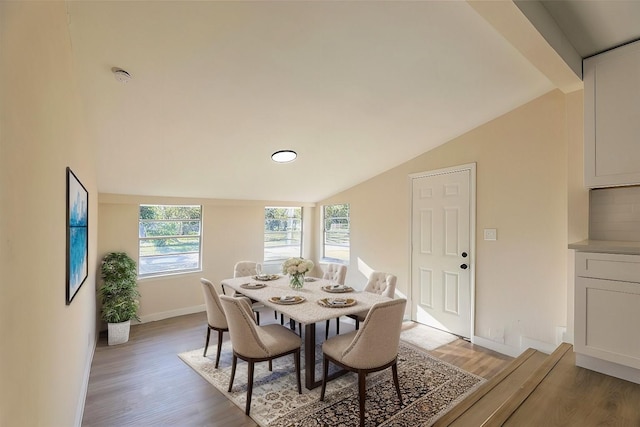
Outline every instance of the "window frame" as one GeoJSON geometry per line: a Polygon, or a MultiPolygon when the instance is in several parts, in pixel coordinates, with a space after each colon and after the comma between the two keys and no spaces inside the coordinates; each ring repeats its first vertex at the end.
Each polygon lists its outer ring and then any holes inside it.
{"type": "Polygon", "coordinates": [[[172,275],[185,274],[202,271],[203,247],[203,206],[196,204],[161,204],[145,203],[139,205],[138,210],[138,278],[142,279],[146,278],[172,275]],[[180,255],[193,255],[197,253],[196,266],[187,268],[165,269],[157,271],[147,271],[143,273],[141,270],[143,264],[142,259],[154,256],[158,258],[180,255]],[[197,251],[185,251],[171,252],[155,255],[143,255],[144,249],[142,243],[154,240],[179,239],[187,239],[192,240],[197,238],[197,251]],[[198,234],[159,235],[150,237],[142,234],[144,229],[143,223],[171,223],[173,222],[192,223],[198,223],[198,234]],[[141,218],[142,210],[144,206],[153,206],[177,208],[199,208],[199,219],[185,218],[145,219],[141,218]]]}
{"type": "MultiPolygon", "coordinates": [[[[273,266],[279,267],[285,260],[291,257],[301,257],[303,250],[303,240],[304,214],[302,206],[264,206],[263,223],[263,266],[269,270],[274,270],[273,266]],[[268,247],[266,243],[276,241],[271,239],[267,240],[268,233],[267,228],[267,209],[296,209],[300,211],[299,222],[299,230],[295,232],[299,234],[299,242],[297,254],[290,253],[285,256],[276,258],[272,257],[267,258],[267,251],[268,247]]],[[[283,245],[285,246],[294,247],[294,245],[283,245]]],[[[295,216],[289,218],[297,219],[295,216]]],[[[279,218],[281,220],[287,218],[279,218]]],[[[272,232],[274,235],[276,232],[272,232]]]]}
{"type": "Polygon", "coordinates": [[[323,205],[321,214],[322,240],[321,258],[323,262],[339,263],[340,264],[349,265],[350,261],[351,251],[350,238],[351,230],[350,207],[350,203],[333,203],[335,204],[323,205]],[[346,205],[348,208],[348,215],[345,217],[330,217],[333,218],[346,219],[348,227],[346,233],[348,243],[347,250],[348,255],[346,259],[339,258],[335,257],[327,256],[327,215],[326,217],[327,207],[346,205]]]}

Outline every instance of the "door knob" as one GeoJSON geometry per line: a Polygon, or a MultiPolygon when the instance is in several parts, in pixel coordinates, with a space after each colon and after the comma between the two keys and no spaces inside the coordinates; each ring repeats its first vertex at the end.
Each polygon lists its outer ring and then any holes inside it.
{"type": "Polygon", "coordinates": [[[467,252],[462,252],[461,256],[464,258],[466,258],[468,256],[467,252]]]}
{"type": "Polygon", "coordinates": [[[468,268],[467,264],[461,264],[460,266],[461,270],[462,268],[463,270],[468,268]]]}

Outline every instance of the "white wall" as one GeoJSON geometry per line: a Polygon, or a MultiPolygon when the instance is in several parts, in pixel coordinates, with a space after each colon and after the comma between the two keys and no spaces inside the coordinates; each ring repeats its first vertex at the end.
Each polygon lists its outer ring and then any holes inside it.
{"type": "Polygon", "coordinates": [[[137,260],[138,254],[138,213],[140,204],[198,204],[203,206],[202,271],[193,273],[144,278],[138,281],[141,295],[139,314],[141,321],[146,322],[204,310],[204,303],[199,279],[204,276],[216,284],[222,280],[233,276],[233,269],[236,262],[242,260],[250,260],[262,262],[264,243],[264,207],[269,206],[303,206],[304,231],[303,244],[303,256],[313,259],[311,219],[315,217],[313,204],[293,204],[289,202],[198,199],[150,197],[100,194],[99,209],[101,219],[98,239],[99,243],[98,250],[100,258],[110,251],[124,251],[137,260]]]}
{"type": "Polygon", "coordinates": [[[96,340],[95,273],[98,217],[93,145],[84,132],[82,107],[76,90],[65,3],[53,2],[0,2],[0,188],[0,270],[2,277],[0,294],[0,426],[72,426],[80,423],[91,360],[96,340]],[[65,305],[66,199],[66,166],[71,168],[89,192],[89,276],[69,306],[65,305]]]}
{"type": "Polygon", "coordinates": [[[575,167],[569,168],[569,147],[574,148],[577,133],[581,133],[582,121],[577,119],[582,107],[576,98],[554,91],[418,157],[337,195],[318,202],[318,213],[321,205],[333,203],[351,203],[351,258],[347,281],[354,284],[363,284],[370,269],[392,272],[398,276],[398,291],[409,296],[409,174],[477,162],[476,302],[475,335],[479,342],[509,354],[518,354],[522,348],[530,345],[549,349],[556,345],[557,328],[568,326],[568,221],[580,221],[573,234],[585,233],[586,204],[572,197],[574,193],[584,194],[584,189],[569,185],[569,181],[582,172],[575,167]],[[483,228],[497,228],[498,241],[483,241],[483,228]],[[568,219],[570,193],[573,217],[568,219]]]}

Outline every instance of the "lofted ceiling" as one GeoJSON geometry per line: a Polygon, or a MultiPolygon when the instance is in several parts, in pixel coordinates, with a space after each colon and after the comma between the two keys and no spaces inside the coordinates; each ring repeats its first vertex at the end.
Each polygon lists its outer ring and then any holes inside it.
{"type": "MultiPolygon", "coordinates": [[[[309,202],[316,202],[375,176],[507,112],[558,86],[467,2],[455,1],[393,2],[289,1],[195,1],[75,1],[67,3],[75,72],[86,115],[87,131],[97,151],[98,189],[101,193],[309,202]],[[297,150],[299,158],[290,164],[274,164],[269,155],[280,148],[297,150]],[[126,70],[134,77],[127,84],[115,80],[112,70],[115,66],[126,70]]],[[[563,12],[544,2],[559,24],[563,12]]]]}

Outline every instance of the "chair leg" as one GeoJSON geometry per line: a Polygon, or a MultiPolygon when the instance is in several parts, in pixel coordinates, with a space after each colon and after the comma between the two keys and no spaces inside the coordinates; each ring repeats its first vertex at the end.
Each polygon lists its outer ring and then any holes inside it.
{"type": "Polygon", "coordinates": [[[277,321],[278,317],[278,312],[274,310],[274,317],[277,321]]]}
{"type": "Polygon", "coordinates": [[[253,382],[254,368],[254,363],[253,361],[249,361],[248,368],[248,383],[247,388],[246,407],[245,412],[247,416],[249,415],[252,395],[253,382]]]}
{"type": "Polygon", "coordinates": [[[205,344],[203,357],[206,357],[206,355],[208,347],[210,337],[210,333],[211,329],[208,325],[207,327],[207,331],[206,340],[205,344]]]}
{"type": "Polygon", "coordinates": [[[271,373],[272,369],[272,362],[271,358],[268,362],[268,369],[271,373]]]}
{"type": "Polygon", "coordinates": [[[363,371],[358,371],[359,394],[359,398],[360,420],[360,427],[365,427],[365,410],[366,388],[366,373],[363,371]]]}
{"type": "Polygon", "coordinates": [[[256,315],[256,321],[257,325],[260,325],[260,312],[258,311],[254,311],[256,315]]]}
{"type": "Polygon", "coordinates": [[[284,317],[282,313],[280,315],[280,324],[283,325],[284,325],[284,317]]]}
{"type": "Polygon", "coordinates": [[[403,404],[399,383],[397,369],[397,362],[392,365],[392,369],[393,379],[400,403],[400,405],[404,405],[403,404]]]}
{"type": "Polygon", "coordinates": [[[237,357],[234,353],[232,361],[232,368],[229,385],[228,392],[231,392],[234,380],[236,370],[237,358],[237,357]]]}
{"type": "Polygon", "coordinates": [[[219,365],[219,362],[221,354],[221,350],[223,338],[223,331],[219,330],[218,331],[218,341],[216,359],[215,365],[215,369],[217,369],[219,365]]]}
{"type": "Polygon", "coordinates": [[[325,336],[325,340],[329,339],[328,338],[330,325],[330,319],[329,319],[327,320],[326,321],[326,325],[325,336]]]}
{"type": "Polygon", "coordinates": [[[336,318],[336,335],[339,335],[340,327],[340,318],[338,318],[340,317],[336,318]]]}
{"type": "Polygon", "coordinates": [[[324,401],[326,386],[328,371],[329,362],[327,356],[323,357],[323,372],[322,385],[321,392],[320,401],[324,401]]]}
{"type": "Polygon", "coordinates": [[[359,323],[360,323],[358,319],[355,319],[355,329],[358,330],[359,330],[359,323]]]}
{"type": "Polygon", "coordinates": [[[300,365],[300,350],[299,350],[294,353],[294,366],[296,371],[297,383],[298,393],[301,394],[301,386],[300,365]]]}

